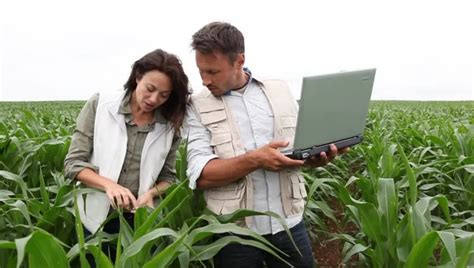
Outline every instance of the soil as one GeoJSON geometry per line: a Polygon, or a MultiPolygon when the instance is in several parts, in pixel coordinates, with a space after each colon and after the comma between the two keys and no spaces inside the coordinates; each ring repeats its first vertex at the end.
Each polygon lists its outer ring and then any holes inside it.
{"type": "MultiPolygon", "coordinates": [[[[319,232],[317,241],[313,241],[313,251],[318,267],[353,267],[357,266],[357,256],[353,256],[348,263],[343,263],[342,261],[344,257],[342,253],[342,249],[344,244],[344,241],[333,239],[330,235],[319,232]]],[[[352,223],[343,224],[344,218],[344,209],[338,200],[336,198],[329,200],[328,205],[334,210],[336,218],[340,224],[340,227],[330,219],[326,219],[325,222],[329,233],[344,233],[354,235],[359,231],[356,225],[352,223]]]]}

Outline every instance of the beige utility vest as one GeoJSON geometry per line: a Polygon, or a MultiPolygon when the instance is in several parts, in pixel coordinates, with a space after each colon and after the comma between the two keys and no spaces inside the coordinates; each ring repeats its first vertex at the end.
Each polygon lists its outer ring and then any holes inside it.
{"type": "MultiPolygon", "coordinates": [[[[222,159],[231,158],[245,153],[239,130],[232,116],[232,112],[223,98],[213,96],[208,89],[204,89],[193,97],[193,103],[200,117],[203,124],[211,134],[210,144],[213,148],[216,155],[222,159]]],[[[274,113],[274,140],[286,140],[290,141],[289,149],[293,147],[297,114],[297,106],[286,83],[279,80],[267,80],[262,83],[258,82],[259,86],[264,92],[274,113]]],[[[253,209],[253,185],[252,180],[248,175],[242,178],[222,187],[215,187],[204,191],[207,207],[217,215],[231,213],[238,209],[253,209]]],[[[279,172],[282,204],[285,218],[302,212],[304,207],[304,199],[307,195],[304,180],[298,169],[286,169],[279,172]]],[[[251,219],[246,217],[246,223],[248,227],[251,219]]]]}

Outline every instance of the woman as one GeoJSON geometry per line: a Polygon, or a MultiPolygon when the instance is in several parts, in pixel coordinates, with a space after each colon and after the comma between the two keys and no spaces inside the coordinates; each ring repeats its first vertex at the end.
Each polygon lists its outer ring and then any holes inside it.
{"type": "MultiPolygon", "coordinates": [[[[90,233],[95,233],[103,223],[112,208],[122,208],[126,219],[133,227],[133,210],[140,207],[153,205],[153,198],[161,194],[175,179],[175,153],[179,144],[178,131],[182,122],[189,96],[188,79],[178,58],[174,55],[158,49],[144,56],[133,64],[130,76],[124,86],[124,91],[97,93],[87,102],[79,114],[68,154],[65,160],[65,172],[68,177],[75,179],[88,187],[100,190],[83,196],[78,196],[78,206],[83,224],[90,233]]],[[[115,219],[104,225],[104,232],[113,233],[119,232],[119,220],[115,219]]]]}

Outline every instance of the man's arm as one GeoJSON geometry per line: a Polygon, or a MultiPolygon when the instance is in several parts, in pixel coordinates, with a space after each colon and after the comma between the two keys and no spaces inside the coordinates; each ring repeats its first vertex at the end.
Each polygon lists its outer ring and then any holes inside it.
{"type": "Polygon", "coordinates": [[[291,159],[281,154],[278,148],[285,147],[288,145],[288,141],[274,141],[266,145],[253,151],[248,152],[242,155],[227,159],[222,159],[216,158],[209,161],[204,167],[197,181],[197,188],[208,188],[222,186],[230,183],[258,169],[264,169],[274,171],[278,171],[285,168],[291,168],[303,166],[304,161],[291,159]]]}
{"type": "Polygon", "coordinates": [[[188,109],[183,130],[182,137],[187,139],[187,146],[188,150],[187,155],[188,165],[187,174],[189,178],[191,188],[207,188],[220,186],[228,184],[258,169],[262,168],[275,171],[283,168],[303,166],[304,162],[300,160],[295,160],[288,158],[279,152],[279,148],[288,146],[288,142],[284,141],[275,141],[270,143],[265,146],[236,157],[228,159],[220,159],[214,154],[213,149],[210,145],[210,133],[200,121],[199,115],[193,106],[188,109]]]}

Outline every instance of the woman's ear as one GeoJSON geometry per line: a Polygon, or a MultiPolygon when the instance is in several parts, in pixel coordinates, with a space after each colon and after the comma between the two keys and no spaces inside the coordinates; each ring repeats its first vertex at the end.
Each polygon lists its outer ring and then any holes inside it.
{"type": "Polygon", "coordinates": [[[135,81],[137,85],[141,79],[143,76],[144,75],[140,74],[137,70],[135,77],[136,77],[135,81]]]}

